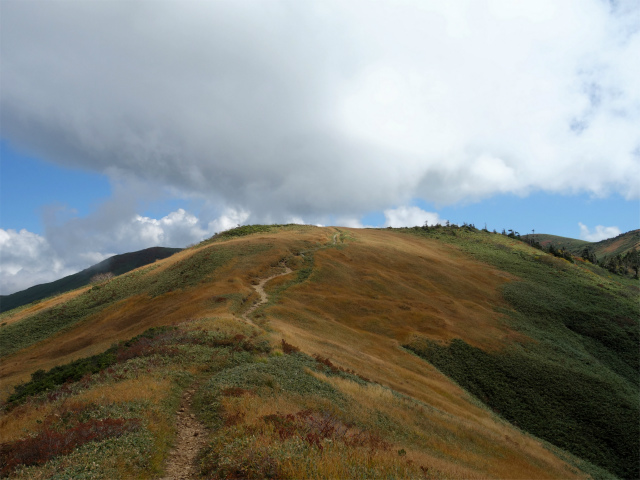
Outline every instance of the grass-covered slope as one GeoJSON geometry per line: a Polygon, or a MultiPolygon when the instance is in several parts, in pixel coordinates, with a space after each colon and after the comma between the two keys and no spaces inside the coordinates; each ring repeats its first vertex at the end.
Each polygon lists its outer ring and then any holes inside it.
{"type": "Polygon", "coordinates": [[[620,234],[615,237],[596,242],[591,242],[547,234],[526,235],[522,237],[528,239],[533,238],[545,247],[552,245],[557,248],[561,248],[565,249],[574,255],[580,256],[586,247],[593,252],[599,260],[605,260],[618,255],[623,256],[632,251],[636,251],[640,250],[640,230],[634,230],[620,234]]]}
{"type": "Polygon", "coordinates": [[[499,235],[453,228],[410,231],[418,235],[436,237],[461,248],[474,256],[516,276],[518,280],[502,285],[503,296],[513,310],[506,310],[509,325],[526,337],[497,351],[475,348],[458,339],[444,346],[423,337],[412,340],[406,346],[425,358],[511,422],[532,433],[595,463],[624,478],[639,478],[640,409],[638,405],[640,373],[639,305],[640,291],[636,282],[614,278],[605,270],[568,262],[537,251],[517,241],[499,235]]]}
{"type": "Polygon", "coordinates": [[[633,328],[637,328],[637,311],[628,309],[637,293],[631,280],[605,276],[533,250],[520,242],[482,232],[366,230],[287,226],[246,226],[94,287],[2,315],[0,331],[2,398],[9,401],[0,419],[0,470],[15,478],[158,478],[168,473],[172,447],[182,439],[175,418],[192,413],[206,428],[196,463],[201,478],[570,478],[626,476],[622,455],[633,433],[618,427],[635,419],[637,404],[619,413],[637,391],[633,328]],[[584,436],[588,441],[563,442],[538,432],[490,401],[496,396],[541,424],[551,423],[569,439],[584,436]],[[549,419],[566,400],[583,408],[595,407],[583,417],[607,416],[589,430],[571,415],[549,419]],[[268,303],[246,315],[260,297],[254,287],[267,277],[268,303]],[[620,329],[601,332],[601,301],[620,329]],[[601,440],[612,461],[602,462],[592,447],[601,440]],[[39,447],[55,440],[66,448],[45,455],[39,447]],[[524,369],[530,372],[526,391],[517,380],[524,369]],[[584,381],[596,386],[593,398],[583,392],[584,381]],[[458,371],[481,384],[483,396],[458,371]],[[561,447],[553,446],[519,429],[526,429],[561,447]],[[564,386],[567,371],[575,376],[564,386]],[[532,399],[530,404],[521,397],[523,391],[532,399]],[[185,398],[193,398],[185,414],[185,398]]]}
{"type": "Polygon", "coordinates": [[[111,273],[116,276],[154,262],[159,259],[166,258],[181,250],[177,248],[153,247],[144,250],[117,255],[109,258],[80,272],[46,284],[37,285],[16,293],[0,296],[0,313],[55,295],[88,285],[95,275],[103,273],[111,273]]]}
{"type": "Polygon", "coordinates": [[[593,246],[595,242],[592,242],[560,236],[548,234],[528,234],[522,236],[523,239],[528,240],[530,239],[539,242],[544,247],[551,245],[557,248],[565,249],[575,255],[580,255],[585,247],[593,246]]]}
{"type": "Polygon", "coordinates": [[[540,444],[513,431],[508,439],[496,438],[494,443],[482,443],[482,433],[463,436],[434,420],[434,412],[427,404],[332,366],[330,359],[306,355],[284,341],[275,346],[261,329],[233,319],[215,318],[186,322],[169,329],[155,329],[112,348],[88,362],[78,362],[36,374],[23,390],[31,390],[30,398],[18,397],[0,420],[4,441],[0,447],[0,474],[21,479],[70,478],[157,478],[163,475],[165,461],[176,438],[173,420],[183,391],[193,392],[192,413],[209,431],[196,463],[196,478],[472,478],[479,475],[474,455],[492,462],[493,477],[527,478],[580,477],[579,472],[540,450],[540,444]],[[436,446],[443,441],[453,449],[442,451],[436,446]],[[105,367],[97,371],[89,365],[106,362],[105,367]],[[63,383],[63,370],[71,378],[63,383]],[[83,375],[77,382],[72,375],[83,375]]]}

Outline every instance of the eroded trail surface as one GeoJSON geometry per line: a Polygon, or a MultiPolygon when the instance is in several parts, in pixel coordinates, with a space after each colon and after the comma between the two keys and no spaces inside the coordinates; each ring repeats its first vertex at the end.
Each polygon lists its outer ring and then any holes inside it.
{"type": "MultiPolygon", "coordinates": [[[[177,417],[177,440],[175,448],[171,453],[167,462],[166,475],[160,480],[183,480],[197,478],[197,471],[195,461],[198,453],[206,442],[204,426],[196,420],[195,415],[191,413],[191,401],[196,387],[191,388],[184,393],[177,417]]],[[[275,278],[293,273],[292,269],[282,263],[284,271],[263,279],[253,287],[261,299],[252,306],[240,317],[247,322],[253,324],[250,316],[255,310],[268,302],[268,296],[264,289],[266,283],[275,278]]],[[[333,244],[336,244],[338,234],[333,237],[333,244]]]]}
{"type": "MultiPolygon", "coordinates": [[[[253,287],[260,296],[260,300],[249,308],[241,317],[248,323],[255,323],[250,319],[250,315],[258,308],[268,302],[268,297],[264,289],[266,283],[275,278],[294,272],[284,263],[279,264],[286,270],[284,272],[262,279],[257,285],[253,285],[253,287]]],[[[339,233],[335,233],[332,238],[331,245],[335,245],[338,243],[339,233]]],[[[311,251],[316,251],[323,247],[319,247],[311,251]]],[[[304,258],[304,254],[299,254],[304,258]]]]}
{"type": "Polygon", "coordinates": [[[160,480],[184,480],[198,477],[195,462],[197,454],[204,445],[206,441],[206,432],[204,426],[196,420],[195,416],[191,411],[191,404],[193,395],[195,391],[195,386],[183,393],[181,404],[178,412],[176,421],[177,437],[176,446],[172,451],[167,462],[166,475],[160,480]]]}
{"type": "Polygon", "coordinates": [[[260,300],[251,306],[242,316],[243,319],[249,323],[253,323],[249,316],[258,308],[263,305],[267,303],[268,297],[264,289],[266,283],[275,278],[286,275],[294,271],[283,263],[282,265],[286,270],[282,273],[276,274],[266,278],[262,279],[257,285],[253,285],[253,287],[260,296],[260,300]]]}

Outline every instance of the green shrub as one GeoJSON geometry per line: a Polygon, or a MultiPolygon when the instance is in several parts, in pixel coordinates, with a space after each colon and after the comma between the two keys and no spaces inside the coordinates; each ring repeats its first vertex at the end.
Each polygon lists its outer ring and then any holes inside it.
{"type": "Polygon", "coordinates": [[[640,416],[638,403],[640,376],[640,308],[636,286],[620,276],[612,279],[604,269],[591,265],[573,264],[533,248],[515,238],[450,226],[452,227],[404,229],[400,231],[446,242],[471,255],[475,259],[512,274],[519,279],[502,285],[502,295],[511,308],[499,310],[509,328],[519,331],[531,339],[520,344],[507,344],[501,353],[487,353],[456,339],[447,347],[423,340],[412,341],[407,347],[429,361],[512,423],[624,478],[640,478],[638,447],[640,416]]]}
{"type": "Polygon", "coordinates": [[[417,341],[405,346],[427,360],[510,422],[578,456],[603,467],[623,478],[638,478],[640,457],[637,448],[640,435],[640,412],[636,398],[621,395],[619,386],[612,382],[543,359],[511,352],[487,353],[456,338],[446,347],[430,341],[417,341]]]}
{"type": "Polygon", "coordinates": [[[129,340],[118,343],[102,353],[73,361],[67,364],[54,367],[48,371],[39,370],[33,373],[30,381],[16,386],[13,393],[8,399],[8,405],[13,406],[23,402],[27,398],[56,388],[63,384],[77,382],[85,377],[102,371],[118,363],[141,357],[158,356],[165,358],[175,357],[183,358],[183,349],[189,348],[189,357],[198,362],[205,358],[210,358],[209,372],[237,366],[248,361],[253,361],[253,353],[269,353],[271,348],[266,338],[261,336],[248,337],[241,334],[230,335],[217,332],[197,331],[185,332],[176,327],[154,327],[129,340]],[[218,368],[214,369],[215,364],[218,368]]]}
{"type": "Polygon", "coordinates": [[[234,358],[227,358],[223,367],[218,369],[218,373],[200,388],[194,399],[194,406],[199,412],[201,420],[211,428],[219,428],[222,424],[221,398],[224,391],[231,389],[239,389],[255,392],[262,395],[275,395],[282,391],[303,395],[325,397],[340,406],[346,402],[346,398],[332,386],[307,373],[305,369],[314,368],[317,362],[305,354],[293,352],[287,355],[269,357],[266,361],[257,362],[255,357],[248,353],[242,356],[236,354],[234,358]]]}

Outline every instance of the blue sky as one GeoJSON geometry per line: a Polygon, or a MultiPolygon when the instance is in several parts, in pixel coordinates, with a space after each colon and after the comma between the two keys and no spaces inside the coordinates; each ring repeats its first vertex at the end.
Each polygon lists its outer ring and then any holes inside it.
{"type": "MultiPolygon", "coordinates": [[[[616,226],[623,232],[640,228],[640,205],[638,201],[628,201],[616,194],[603,198],[595,198],[587,194],[571,195],[547,194],[538,192],[524,197],[512,195],[501,195],[472,205],[445,207],[438,211],[441,216],[459,224],[464,222],[473,223],[480,229],[486,224],[490,230],[495,229],[499,231],[503,228],[510,228],[523,234],[530,233],[533,228],[539,233],[546,233],[573,238],[580,238],[579,222],[593,228],[597,225],[616,226]]],[[[431,207],[423,202],[416,204],[429,211],[431,207]]]]}
{"type": "MultiPolygon", "coordinates": [[[[491,230],[514,229],[522,234],[530,233],[533,228],[539,233],[546,233],[574,238],[581,237],[580,223],[592,228],[596,226],[615,226],[622,232],[640,228],[640,202],[636,200],[627,200],[617,193],[601,198],[585,193],[572,195],[552,194],[537,192],[526,196],[508,195],[497,195],[482,201],[444,206],[414,198],[409,204],[428,212],[434,212],[442,219],[458,224],[473,223],[479,228],[486,226],[491,230]]],[[[25,229],[40,235],[45,233],[44,220],[49,212],[57,212],[59,219],[88,216],[112,194],[108,176],[94,172],[61,167],[47,161],[17,152],[4,140],[0,145],[0,155],[2,159],[0,203],[11,207],[1,209],[0,228],[17,230],[25,229]]],[[[164,199],[140,204],[139,214],[153,218],[161,218],[181,208],[198,215],[203,203],[175,198],[164,199]]],[[[359,220],[363,226],[381,227],[386,225],[386,219],[383,211],[364,213],[359,220]]]]}
{"type": "Polygon", "coordinates": [[[43,218],[47,210],[64,208],[69,210],[69,214],[80,216],[89,215],[96,206],[110,196],[111,190],[108,177],[99,173],[69,168],[63,168],[47,161],[16,152],[5,140],[0,145],[0,157],[2,161],[0,183],[0,203],[3,207],[0,213],[0,228],[18,230],[25,229],[38,234],[44,234],[43,218]]]}
{"type": "Polygon", "coordinates": [[[640,227],[640,62],[640,4],[635,0],[521,0],[451,0],[261,2],[69,2],[55,0],[44,2],[2,2],[0,53],[0,293],[5,294],[70,274],[114,254],[160,245],[182,247],[239,224],[288,222],[352,226],[409,226],[446,220],[483,226],[598,240],[640,227]]]}

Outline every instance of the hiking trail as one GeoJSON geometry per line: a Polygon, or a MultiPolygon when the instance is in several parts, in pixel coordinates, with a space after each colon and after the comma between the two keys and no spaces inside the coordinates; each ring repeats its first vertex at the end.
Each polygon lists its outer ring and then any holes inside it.
{"type": "Polygon", "coordinates": [[[168,458],[166,466],[166,472],[164,476],[161,480],[185,480],[199,477],[198,476],[197,468],[194,464],[197,455],[206,442],[206,431],[204,427],[195,417],[191,409],[191,402],[197,386],[195,385],[184,391],[180,406],[176,419],[176,428],[177,432],[176,443],[168,458]]]}
{"type": "Polygon", "coordinates": [[[250,315],[258,308],[268,302],[268,296],[264,289],[266,283],[275,278],[289,274],[293,272],[293,270],[283,263],[279,264],[285,268],[285,271],[282,273],[276,274],[269,277],[263,279],[256,285],[252,285],[253,289],[260,295],[260,300],[252,305],[243,315],[242,313],[242,318],[248,323],[254,324],[254,322],[250,319],[250,315]]]}
{"type": "MultiPolygon", "coordinates": [[[[276,274],[263,279],[256,285],[251,285],[260,296],[260,300],[252,305],[245,313],[240,316],[248,323],[255,324],[250,318],[250,315],[258,308],[268,302],[268,296],[264,289],[266,283],[275,278],[286,275],[294,271],[286,265],[284,261],[279,264],[286,270],[282,273],[276,274]]],[[[331,245],[335,245],[338,243],[339,233],[335,233],[332,238],[331,245]]],[[[325,247],[319,247],[312,250],[313,252],[325,247]]],[[[303,253],[299,254],[304,257],[303,253]]]]}
{"type": "MultiPolygon", "coordinates": [[[[166,466],[166,475],[160,480],[186,480],[198,477],[195,462],[198,453],[206,442],[206,430],[191,411],[191,403],[197,384],[184,391],[176,419],[177,439],[175,447],[170,453],[166,466]]],[[[241,317],[247,323],[255,325],[250,316],[255,310],[268,302],[268,296],[264,289],[266,283],[275,278],[293,273],[292,269],[283,262],[279,264],[285,271],[260,280],[258,284],[252,286],[259,295],[261,299],[252,305],[241,317]]],[[[331,245],[337,244],[339,234],[335,233],[332,239],[331,245]]]]}

